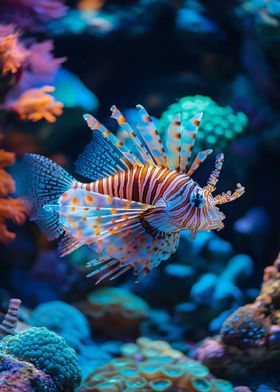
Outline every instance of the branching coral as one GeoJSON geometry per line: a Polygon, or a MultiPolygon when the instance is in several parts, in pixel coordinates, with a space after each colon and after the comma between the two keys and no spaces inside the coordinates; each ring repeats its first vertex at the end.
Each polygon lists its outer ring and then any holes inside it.
{"type": "MultiPolygon", "coordinates": [[[[0,152],[0,242],[7,244],[15,239],[15,233],[11,232],[8,228],[6,224],[6,220],[11,220],[15,224],[19,225],[23,223],[26,219],[26,210],[24,202],[18,199],[14,199],[8,198],[9,194],[14,193],[15,191],[15,184],[13,179],[4,169],[5,167],[10,166],[14,163],[15,159],[15,155],[2,149],[0,152]]],[[[0,133],[0,143],[3,138],[0,133]]]]}
{"type": "Polygon", "coordinates": [[[63,109],[63,105],[61,102],[57,102],[49,93],[54,92],[54,87],[50,86],[45,86],[38,88],[30,89],[20,95],[19,98],[10,105],[11,108],[18,113],[19,117],[23,120],[30,120],[35,122],[44,119],[51,123],[56,121],[56,117],[62,114],[63,109]]]}
{"type": "Polygon", "coordinates": [[[200,130],[197,136],[197,140],[193,150],[196,153],[212,146],[215,146],[215,150],[223,149],[234,139],[243,132],[244,129],[248,122],[248,120],[245,114],[241,112],[234,114],[233,110],[230,106],[222,107],[220,106],[210,98],[205,96],[195,95],[197,96],[188,96],[180,99],[177,103],[173,103],[162,115],[159,121],[159,128],[161,133],[165,133],[167,127],[170,122],[177,113],[181,113],[181,121],[183,126],[193,117],[195,113],[202,112],[204,113],[200,126],[200,130]]]}
{"type": "Polygon", "coordinates": [[[0,25],[0,71],[4,76],[9,72],[13,74],[16,73],[23,64],[26,59],[28,55],[28,50],[23,46],[19,40],[19,34],[12,25],[0,25]]]}
{"type": "Polygon", "coordinates": [[[24,43],[23,39],[20,40],[19,34],[14,26],[10,25],[0,25],[0,72],[6,80],[5,86],[7,86],[2,98],[1,110],[6,111],[12,111],[16,112],[21,120],[25,120],[38,121],[42,119],[51,122],[55,122],[57,116],[62,115],[63,104],[57,101],[50,95],[54,90],[54,86],[42,86],[42,84],[51,82],[60,65],[66,58],[53,58],[51,51],[53,48],[53,44],[50,40],[41,42],[24,43]],[[11,75],[16,73],[16,78],[11,80],[11,75]],[[38,85],[43,87],[37,88],[29,88],[38,85]]]}
{"type": "Polygon", "coordinates": [[[45,328],[37,328],[30,328],[16,334],[17,335],[4,337],[1,343],[1,349],[7,354],[11,355],[19,360],[31,363],[38,369],[43,371],[51,376],[59,390],[68,391],[72,391],[79,386],[81,378],[81,371],[77,362],[77,358],[74,350],[68,346],[63,338],[45,328]]]}

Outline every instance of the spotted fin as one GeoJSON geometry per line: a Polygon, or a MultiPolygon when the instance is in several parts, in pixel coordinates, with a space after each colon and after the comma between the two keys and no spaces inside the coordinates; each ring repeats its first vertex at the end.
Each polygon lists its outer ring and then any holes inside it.
{"type": "Polygon", "coordinates": [[[59,200],[58,205],[49,204],[43,207],[46,212],[59,214],[60,218],[60,223],[68,234],[77,241],[83,244],[89,244],[93,243],[98,253],[102,247],[102,239],[112,235],[120,233],[139,224],[138,219],[139,215],[146,209],[153,207],[145,204],[109,196],[94,192],[90,192],[85,189],[76,189],[72,188],[63,194],[59,200]]]}
{"type": "Polygon", "coordinates": [[[167,156],[169,167],[170,169],[180,171],[181,165],[181,155],[182,133],[180,117],[180,113],[177,113],[171,122],[168,128],[167,133],[166,140],[167,156]]]}
{"type": "Polygon", "coordinates": [[[84,244],[79,241],[78,241],[68,234],[65,234],[65,235],[60,241],[58,245],[58,253],[60,257],[63,257],[71,253],[83,245],[84,244]]]}
{"type": "Polygon", "coordinates": [[[88,263],[88,267],[92,271],[86,276],[91,277],[98,277],[98,280],[94,283],[98,284],[105,279],[114,280],[131,269],[136,277],[137,275],[136,282],[141,281],[151,270],[159,265],[162,260],[166,260],[172,254],[175,252],[178,246],[179,236],[179,232],[165,234],[163,238],[153,239],[140,225],[137,230],[132,233],[132,235],[127,235],[125,248],[121,247],[123,238],[119,238],[115,240],[111,238],[110,244],[113,243],[118,255],[118,259],[102,254],[102,256],[93,260],[88,263]]]}
{"type": "Polygon", "coordinates": [[[203,113],[199,113],[193,117],[186,125],[187,126],[183,126],[181,139],[182,139],[181,149],[180,172],[184,173],[187,169],[192,152],[196,137],[199,126],[203,115],[203,113]]]}
{"type": "Polygon", "coordinates": [[[137,128],[138,132],[136,131],[139,138],[142,142],[146,149],[147,149],[155,164],[159,166],[168,167],[168,164],[165,151],[160,137],[155,125],[143,106],[137,104],[137,108],[139,112],[138,120],[136,128],[137,128]]]}
{"type": "Polygon", "coordinates": [[[140,156],[141,162],[144,166],[146,164],[150,165],[154,165],[154,161],[152,157],[149,153],[144,145],[137,135],[128,123],[126,119],[123,115],[115,105],[113,105],[111,109],[112,113],[112,118],[116,119],[119,125],[128,135],[133,144],[133,149],[135,149],[137,154],[140,156]]]}
{"type": "Polygon", "coordinates": [[[93,139],[92,141],[80,156],[77,163],[77,168],[80,174],[85,175],[87,178],[89,174],[94,177],[88,177],[90,178],[95,179],[94,174],[96,168],[100,171],[101,167],[100,160],[104,164],[106,161],[106,169],[112,171],[109,173],[113,175],[112,168],[116,164],[118,170],[123,170],[137,166],[142,165],[137,158],[118,138],[103,125],[94,117],[85,113],[84,118],[88,125],[93,131],[93,139]],[[103,137],[98,139],[99,142],[97,150],[95,146],[97,139],[96,132],[99,132],[103,137]],[[106,154],[102,161],[102,151],[102,144],[106,154]],[[98,158],[95,165],[95,154],[97,153],[98,158]],[[88,164],[90,164],[90,168],[86,169],[88,164]]]}
{"type": "Polygon", "coordinates": [[[201,151],[198,153],[189,170],[187,173],[188,176],[191,176],[201,165],[206,159],[213,151],[212,149],[206,149],[208,150],[201,151]]]}
{"type": "Polygon", "coordinates": [[[114,145],[113,145],[109,139],[103,136],[103,134],[98,131],[93,131],[92,136],[92,141],[86,147],[82,154],[80,154],[75,164],[76,168],[76,172],[81,175],[94,181],[100,178],[128,169],[130,162],[128,163],[122,152],[114,145]]]}

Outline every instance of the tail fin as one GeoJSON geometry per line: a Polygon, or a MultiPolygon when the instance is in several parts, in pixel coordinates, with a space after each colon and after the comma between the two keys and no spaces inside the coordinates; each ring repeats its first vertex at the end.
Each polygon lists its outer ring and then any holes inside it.
{"type": "Polygon", "coordinates": [[[58,204],[58,200],[61,195],[72,186],[75,179],[62,168],[47,158],[37,154],[25,154],[23,161],[25,170],[23,179],[24,183],[23,187],[24,197],[30,203],[30,212],[29,214],[30,220],[35,221],[42,232],[51,240],[58,238],[63,234],[63,229],[60,223],[58,212],[45,210],[44,207],[47,204],[58,204]]]}

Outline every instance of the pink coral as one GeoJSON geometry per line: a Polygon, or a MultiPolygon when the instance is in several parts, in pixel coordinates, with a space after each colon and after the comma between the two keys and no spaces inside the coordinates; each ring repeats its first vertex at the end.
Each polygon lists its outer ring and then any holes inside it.
{"type": "Polygon", "coordinates": [[[28,55],[28,50],[20,43],[19,38],[19,34],[12,25],[0,25],[0,67],[1,71],[4,75],[10,72],[15,74],[22,65],[26,59],[28,55]]]}
{"type": "Polygon", "coordinates": [[[13,110],[17,112],[19,116],[22,120],[30,120],[34,122],[44,119],[47,121],[52,123],[56,121],[56,116],[62,115],[63,108],[63,104],[55,100],[49,93],[51,93],[56,89],[52,86],[42,86],[44,87],[30,89],[22,93],[17,100],[11,103],[10,106],[13,110]]]}

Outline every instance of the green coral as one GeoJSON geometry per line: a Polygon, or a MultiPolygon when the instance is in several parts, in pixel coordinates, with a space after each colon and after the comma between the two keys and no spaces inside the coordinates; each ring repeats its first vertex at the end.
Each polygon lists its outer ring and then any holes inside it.
{"type": "Polygon", "coordinates": [[[227,145],[241,134],[248,123],[248,117],[242,112],[234,113],[233,109],[229,106],[222,107],[210,98],[206,96],[197,95],[195,96],[187,96],[182,98],[176,103],[169,106],[158,121],[159,132],[164,135],[169,125],[173,118],[177,113],[181,113],[181,121],[184,126],[194,115],[200,112],[204,113],[199,130],[194,148],[194,154],[208,148],[214,147],[216,151],[223,150],[227,145]]]}
{"type": "Polygon", "coordinates": [[[46,327],[38,328],[33,327],[25,330],[13,336],[8,336],[3,339],[1,343],[1,349],[8,354],[12,355],[18,359],[34,364],[37,369],[41,370],[50,375],[51,375],[58,388],[64,391],[73,391],[80,385],[81,379],[81,370],[78,364],[75,351],[66,344],[66,341],[55,333],[50,331],[46,327]]]}

